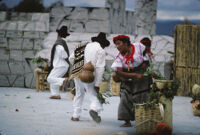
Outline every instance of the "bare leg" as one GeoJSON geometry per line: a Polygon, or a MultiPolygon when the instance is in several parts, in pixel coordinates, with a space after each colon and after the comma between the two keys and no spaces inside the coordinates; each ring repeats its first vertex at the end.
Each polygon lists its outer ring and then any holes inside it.
{"type": "Polygon", "coordinates": [[[132,126],[130,120],[125,120],[125,123],[120,126],[121,127],[131,127],[132,126]]]}

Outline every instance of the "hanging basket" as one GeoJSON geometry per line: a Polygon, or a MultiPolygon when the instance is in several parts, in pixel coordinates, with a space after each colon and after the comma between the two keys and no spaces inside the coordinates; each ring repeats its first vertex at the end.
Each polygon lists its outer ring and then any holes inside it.
{"type": "Polygon", "coordinates": [[[99,92],[102,93],[106,93],[108,87],[108,83],[107,82],[103,82],[100,84],[100,88],[99,92]]]}
{"type": "Polygon", "coordinates": [[[136,133],[138,134],[142,134],[144,135],[148,134],[153,130],[154,130],[157,124],[157,122],[161,122],[163,120],[163,116],[164,112],[161,108],[162,107],[158,104],[153,103],[149,105],[148,107],[146,103],[142,104],[136,104],[135,109],[135,118],[136,126],[135,124],[136,129],[136,133]],[[161,110],[163,111],[161,114],[161,110]]]}
{"type": "Polygon", "coordinates": [[[192,104],[193,115],[196,116],[200,116],[200,109],[197,109],[196,105],[197,106],[199,103],[200,105],[200,100],[195,100],[192,104]]]}
{"type": "Polygon", "coordinates": [[[173,80],[161,80],[155,79],[154,81],[156,85],[156,86],[159,90],[163,89],[167,87],[171,87],[173,80]]]}
{"type": "Polygon", "coordinates": [[[118,82],[115,82],[113,79],[112,75],[111,74],[110,85],[110,94],[113,96],[119,96],[120,94],[120,84],[122,83],[118,82]]]}

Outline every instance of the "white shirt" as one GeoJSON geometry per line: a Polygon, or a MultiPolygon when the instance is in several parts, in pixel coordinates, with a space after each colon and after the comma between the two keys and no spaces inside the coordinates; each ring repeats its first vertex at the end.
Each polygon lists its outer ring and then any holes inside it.
{"type": "Polygon", "coordinates": [[[57,45],[55,49],[55,53],[54,51],[55,55],[54,53],[53,67],[56,68],[60,67],[64,67],[68,68],[69,66],[69,64],[65,61],[67,60],[65,60],[68,56],[65,50],[64,51],[64,47],[61,45],[57,45]]]}
{"type": "MultiPolygon", "coordinates": [[[[129,67],[137,67],[144,61],[143,52],[145,50],[145,46],[143,44],[139,43],[133,43],[133,44],[135,48],[135,53],[133,55],[133,63],[131,62],[129,63],[129,67]]],[[[120,54],[119,53],[111,66],[111,69],[115,71],[118,69],[116,68],[126,68],[127,70],[128,66],[125,62],[127,60],[120,54]]]]}
{"type": "MultiPolygon", "coordinates": [[[[105,51],[100,45],[98,42],[92,42],[87,44],[84,52],[84,64],[85,64],[91,61],[91,62],[93,65],[95,69],[94,73],[95,77],[95,86],[99,87],[101,82],[102,82],[103,72],[104,74],[105,61],[106,55],[105,51]]],[[[72,63],[73,65],[74,57],[74,51],[70,56],[69,59],[71,64],[72,63]]]]}

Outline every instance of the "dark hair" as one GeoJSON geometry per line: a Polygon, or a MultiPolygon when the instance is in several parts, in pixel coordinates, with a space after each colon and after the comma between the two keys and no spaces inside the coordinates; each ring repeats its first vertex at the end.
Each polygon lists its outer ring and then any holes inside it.
{"type": "Polygon", "coordinates": [[[146,37],[141,40],[139,41],[146,46],[151,47],[151,40],[147,37],[146,37]]]}
{"type": "Polygon", "coordinates": [[[68,32],[68,27],[66,26],[62,26],[61,28],[56,30],[56,31],[60,37],[61,37],[65,38],[70,35],[68,32]]]}
{"type": "Polygon", "coordinates": [[[130,40],[128,40],[124,38],[119,38],[116,40],[119,40],[123,42],[123,43],[127,43],[128,46],[131,46],[131,44],[130,40]]]}

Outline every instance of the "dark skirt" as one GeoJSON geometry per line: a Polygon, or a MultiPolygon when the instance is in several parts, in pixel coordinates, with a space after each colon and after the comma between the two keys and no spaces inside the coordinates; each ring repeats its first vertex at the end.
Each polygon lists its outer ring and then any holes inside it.
{"type": "MultiPolygon", "coordinates": [[[[152,84],[152,77],[150,76],[146,77],[141,78],[143,79],[139,79],[133,78],[132,81],[125,81],[121,82],[120,91],[120,101],[118,109],[118,120],[135,120],[135,114],[134,107],[134,103],[141,103],[146,102],[147,98],[147,93],[148,93],[150,89],[150,85],[152,84]]],[[[139,73],[143,74],[144,72],[143,68],[133,72],[138,73],[139,73]]]]}

